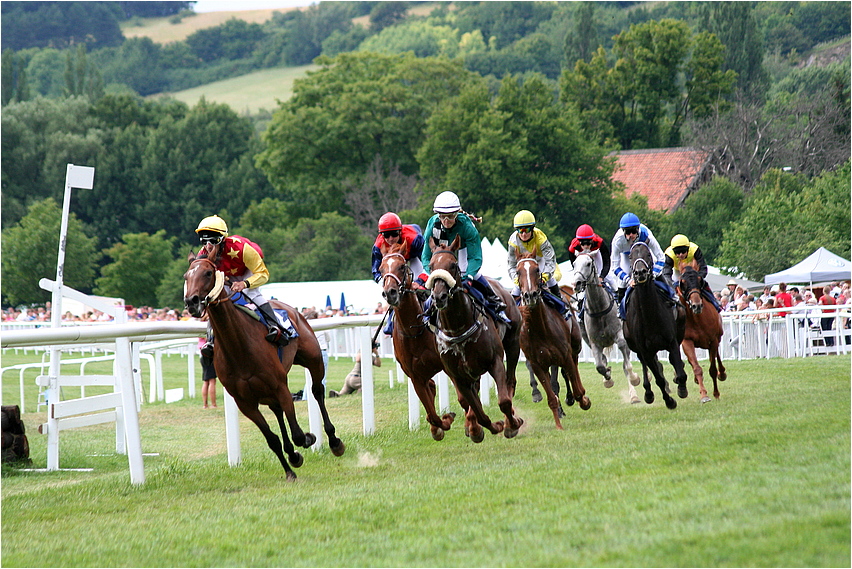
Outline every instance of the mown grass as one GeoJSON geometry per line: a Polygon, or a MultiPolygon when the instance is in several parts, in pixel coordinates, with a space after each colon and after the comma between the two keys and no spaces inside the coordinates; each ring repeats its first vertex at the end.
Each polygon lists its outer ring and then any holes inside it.
{"type": "MultiPolygon", "coordinates": [[[[329,409],[348,450],[342,458],[308,450],[296,484],[286,483],[280,466],[253,425],[241,418],[243,464],[227,467],[222,410],[202,410],[198,401],[145,405],[140,417],[144,452],[160,454],[145,458],[147,483],[131,487],[125,457],[111,454],[114,430],[96,427],[62,433],[61,467],[94,467],[94,472],[21,473],[4,467],[2,494],[2,553],[4,566],[373,566],[710,566],[850,566],[850,358],[835,356],[794,360],[729,362],[729,380],[721,385],[722,399],[703,406],[697,402],[697,389],[690,383],[690,397],[671,412],[658,399],[652,406],[625,404],[623,381],[606,391],[590,365],[580,365],[592,409],[566,408],[565,431],[557,432],[545,403],[531,404],[524,368],[515,405],[527,424],[515,440],[489,435],[477,446],[465,438],[459,421],[441,443],[432,441],[425,426],[411,433],[406,426],[406,392],[402,385],[389,389],[385,362],[376,382],[377,434],[362,436],[359,395],[328,400],[329,409]]],[[[26,415],[34,466],[44,466],[44,438],[33,431],[43,414],[26,415]]],[[[329,386],[338,389],[352,362],[343,359],[331,365],[329,386]]],[[[174,358],[166,387],[179,385],[186,361],[174,358]]],[[[297,410],[305,418],[304,402],[297,410]]]]}

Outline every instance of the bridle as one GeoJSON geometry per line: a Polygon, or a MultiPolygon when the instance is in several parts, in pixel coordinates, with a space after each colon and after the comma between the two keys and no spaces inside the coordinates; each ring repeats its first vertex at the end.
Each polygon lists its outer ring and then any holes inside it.
{"type": "MultiPolygon", "coordinates": [[[[587,253],[582,253],[577,257],[583,256],[590,261],[584,264],[589,267],[589,274],[588,276],[582,272],[577,273],[577,277],[583,277],[575,280],[575,292],[582,292],[582,288],[594,286],[604,289],[606,288],[598,275],[597,271],[591,256],[587,253]],[[576,287],[582,282],[583,287],[576,287]],[[588,282],[591,278],[592,282],[588,282]]],[[[588,316],[594,318],[600,317],[605,315],[611,311],[615,305],[615,301],[611,293],[604,291],[604,292],[609,301],[608,305],[604,309],[597,312],[588,312],[588,296],[586,302],[586,308],[588,316]]]]}
{"type": "MultiPolygon", "coordinates": [[[[208,306],[216,305],[225,300],[229,300],[229,296],[221,297],[224,287],[224,273],[216,269],[212,261],[206,258],[197,258],[192,263],[203,262],[209,264],[214,269],[215,275],[214,285],[204,298],[199,303],[203,312],[208,306]]],[[[184,286],[184,299],[187,295],[187,282],[185,279],[184,286]]],[[[190,271],[198,270],[198,266],[190,267],[190,271]]]]}
{"type": "Polygon", "coordinates": [[[382,281],[383,287],[386,286],[386,282],[389,278],[395,281],[400,288],[401,292],[411,292],[410,287],[411,281],[412,283],[413,274],[404,257],[401,253],[390,253],[384,256],[384,259],[397,257],[401,260],[403,268],[403,278],[401,279],[392,271],[383,274],[382,281]]]}
{"type": "MultiPolygon", "coordinates": [[[[644,284],[647,280],[651,272],[651,266],[645,258],[639,257],[634,260],[631,266],[631,273],[635,281],[640,284],[644,284]],[[639,267],[640,263],[644,267],[639,267]]],[[[647,250],[650,257],[650,248],[643,242],[635,242],[631,248],[631,256],[633,255],[633,251],[640,246],[647,250]]]]}
{"type": "MultiPolygon", "coordinates": [[[[487,324],[483,320],[485,316],[484,311],[476,303],[470,302],[474,312],[474,323],[459,335],[452,336],[430,323],[429,325],[435,335],[441,354],[451,350],[464,358],[463,346],[470,340],[475,340],[479,337],[479,333],[483,328],[487,328],[487,324]]],[[[456,279],[450,272],[444,269],[437,269],[432,271],[425,285],[426,288],[432,290],[436,280],[443,280],[448,287],[448,300],[461,290],[461,278],[456,279]]],[[[456,258],[452,251],[435,251],[434,256],[440,254],[448,254],[456,258]]],[[[433,303],[434,308],[438,307],[433,303]]]]}
{"type": "MultiPolygon", "coordinates": [[[[525,306],[535,306],[541,298],[542,292],[542,284],[540,279],[537,279],[538,283],[535,283],[535,289],[526,292],[522,292],[521,298],[522,302],[525,306]]],[[[519,269],[522,263],[534,263],[537,269],[538,266],[538,261],[534,258],[524,258],[517,262],[518,267],[519,269]]],[[[531,271],[527,271],[527,276],[533,272],[531,271]]]]}

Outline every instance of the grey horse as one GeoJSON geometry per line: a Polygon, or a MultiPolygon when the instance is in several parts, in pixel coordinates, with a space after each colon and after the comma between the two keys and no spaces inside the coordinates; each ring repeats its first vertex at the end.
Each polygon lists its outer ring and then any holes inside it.
{"type": "Polygon", "coordinates": [[[610,349],[615,343],[622,352],[624,373],[628,380],[628,393],[631,403],[640,403],[634,387],[640,384],[640,379],[634,371],[630,358],[630,351],[623,334],[622,324],[618,316],[616,302],[613,296],[604,286],[597,272],[592,257],[586,254],[579,254],[574,263],[575,282],[574,287],[576,295],[585,291],[585,297],[583,317],[580,321],[583,339],[592,350],[597,370],[603,377],[604,387],[611,388],[614,384],[611,375],[611,368],[608,364],[604,351],[610,349]]]}

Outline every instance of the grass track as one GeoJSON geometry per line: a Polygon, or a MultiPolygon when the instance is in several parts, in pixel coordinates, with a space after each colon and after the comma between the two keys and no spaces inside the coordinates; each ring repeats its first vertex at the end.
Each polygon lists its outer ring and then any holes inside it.
{"type": "MultiPolygon", "coordinates": [[[[623,403],[624,380],[605,391],[591,365],[580,365],[592,409],[566,408],[565,431],[557,433],[545,403],[532,404],[523,371],[515,406],[528,423],[515,440],[488,435],[480,446],[469,442],[458,422],[442,442],[433,442],[424,426],[412,434],[406,427],[405,389],[388,387],[385,362],[376,385],[378,434],[367,438],[360,434],[360,396],[329,399],[330,412],[348,449],[343,458],[307,451],[296,484],[289,484],[255,426],[241,419],[243,463],[234,469],[226,465],[222,409],[204,412],[197,401],[146,405],[140,417],[144,451],[161,453],[145,459],[147,484],[131,487],[125,457],[111,455],[114,431],[100,426],[62,433],[62,467],[95,467],[95,472],[19,473],[4,467],[2,491],[3,566],[453,566],[808,566],[850,566],[850,358],[838,356],[791,360],[729,362],[729,380],[721,385],[722,399],[703,406],[697,402],[697,387],[690,383],[690,398],[669,412],[659,399],[652,405],[623,403]]],[[[44,414],[25,415],[35,466],[44,466],[44,438],[34,431],[44,414]]],[[[332,364],[329,385],[338,389],[352,362],[341,360],[332,364]]],[[[185,360],[175,359],[166,387],[180,386],[185,360]]],[[[16,387],[7,381],[3,401],[10,402],[16,387]]],[[[304,402],[297,404],[300,417],[305,418],[304,402]]]]}

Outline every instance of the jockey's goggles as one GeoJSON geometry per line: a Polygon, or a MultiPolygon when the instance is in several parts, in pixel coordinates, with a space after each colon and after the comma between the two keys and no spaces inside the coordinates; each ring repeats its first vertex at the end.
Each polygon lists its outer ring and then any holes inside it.
{"type": "Polygon", "coordinates": [[[686,246],[680,246],[678,247],[673,248],[673,251],[675,255],[687,254],[690,247],[686,246]]]}
{"type": "Polygon", "coordinates": [[[457,211],[452,213],[439,213],[438,215],[439,219],[444,220],[452,220],[456,219],[457,215],[457,211]]]}
{"type": "Polygon", "coordinates": [[[224,236],[218,233],[210,231],[201,231],[199,234],[199,239],[201,243],[207,244],[207,243],[215,245],[220,243],[224,236]]]}
{"type": "Polygon", "coordinates": [[[637,234],[637,236],[639,232],[639,228],[636,226],[632,226],[634,227],[628,227],[624,228],[623,233],[626,235],[633,234],[637,234]]]}
{"type": "Polygon", "coordinates": [[[521,227],[516,230],[520,233],[529,233],[533,231],[533,226],[530,226],[526,227],[521,227]]]}
{"type": "Polygon", "coordinates": [[[592,246],[593,242],[591,239],[580,239],[579,242],[580,246],[586,247],[587,246],[592,246]]]}
{"type": "Polygon", "coordinates": [[[393,230],[391,231],[387,231],[381,232],[381,235],[385,238],[396,238],[400,236],[401,232],[400,230],[393,230]]]}

